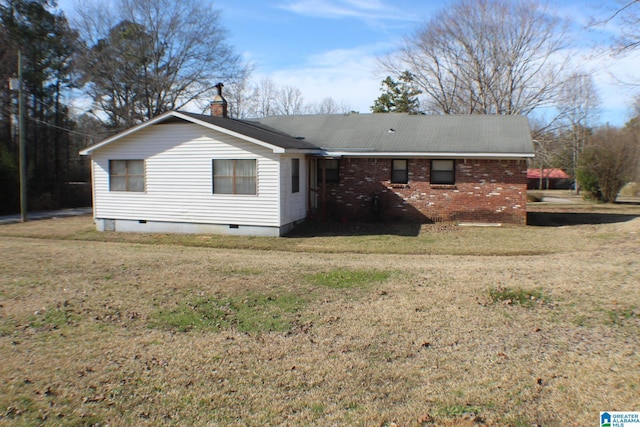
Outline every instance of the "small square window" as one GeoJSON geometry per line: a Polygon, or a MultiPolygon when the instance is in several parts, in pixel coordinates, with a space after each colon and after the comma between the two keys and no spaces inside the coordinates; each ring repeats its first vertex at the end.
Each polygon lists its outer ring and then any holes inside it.
{"type": "Polygon", "coordinates": [[[144,160],[109,160],[109,179],[110,191],[139,192],[145,192],[145,173],[144,160]]]}
{"type": "Polygon", "coordinates": [[[455,184],[455,160],[431,160],[431,177],[430,184],[438,184],[451,185],[455,184]]]}
{"type": "Polygon", "coordinates": [[[404,184],[408,183],[408,160],[404,159],[393,159],[392,162],[392,166],[391,183],[397,183],[404,184]]]}

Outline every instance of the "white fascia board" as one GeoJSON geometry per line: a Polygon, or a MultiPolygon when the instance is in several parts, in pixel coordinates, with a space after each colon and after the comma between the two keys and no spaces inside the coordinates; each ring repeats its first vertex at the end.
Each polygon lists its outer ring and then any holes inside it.
{"type": "Polygon", "coordinates": [[[323,151],[319,149],[310,149],[306,148],[308,149],[283,149],[285,150],[281,152],[283,153],[288,154],[302,154],[319,155],[323,155],[323,151]]]}
{"type": "Polygon", "coordinates": [[[323,152],[323,155],[329,157],[361,157],[368,158],[372,157],[381,158],[398,158],[402,157],[413,158],[432,158],[455,159],[473,158],[484,159],[513,159],[532,158],[536,156],[532,153],[485,153],[443,152],[365,152],[343,151],[330,151],[328,150],[323,152]]]}

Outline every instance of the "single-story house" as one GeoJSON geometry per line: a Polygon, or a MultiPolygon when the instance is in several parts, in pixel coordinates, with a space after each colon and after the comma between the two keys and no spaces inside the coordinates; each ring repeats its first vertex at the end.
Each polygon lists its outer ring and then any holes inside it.
{"type": "Polygon", "coordinates": [[[220,92],[212,104],[212,116],[171,111],[115,135],[81,151],[81,155],[91,155],[91,164],[95,222],[99,231],[214,233],[281,236],[301,221],[311,217],[344,221],[400,221],[423,222],[452,221],[525,224],[526,219],[527,159],[533,157],[533,147],[527,119],[521,116],[439,116],[396,114],[361,114],[282,116],[253,120],[239,120],[228,117],[226,103],[220,92]]]}
{"type": "Polygon", "coordinates": [[[573,181],[567,173],[561,169],[551,168],[529,168],[527,171],[528,189],[570,189],[573,184],[573,181]]]}

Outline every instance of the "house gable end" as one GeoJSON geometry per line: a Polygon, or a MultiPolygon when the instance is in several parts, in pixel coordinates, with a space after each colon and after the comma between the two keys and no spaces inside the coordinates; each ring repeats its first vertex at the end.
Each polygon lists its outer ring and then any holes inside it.
{"type": "Polygon", "coordinates": [[[281,154],[287,152],[315,152],[319,150],[310,144],[296,139],[283,134],[270,135],[265,129],[261,129],[261,132],[250,132],[255,135],[248,135],[249,132],[243,132],[243,127],[252,130],[252,125],[243,126],[242,121],[235,121],[232,119],[222,118],[212,118],[216,120],[215,124],[206,116],[188,113],[183,113],[175,111],[171,111],[119,133],[96,144],[80,151],[79,155],[90,155],[95,151],[115,142],[123,139],[151,126],[162,124],[170,124],[178,122],[186,122],[196,124],[215,131],[235,137],[271,150],[272,152],[281,154]],[[275,143],[265,141],[265,139],[274,139],[275,143]]]}

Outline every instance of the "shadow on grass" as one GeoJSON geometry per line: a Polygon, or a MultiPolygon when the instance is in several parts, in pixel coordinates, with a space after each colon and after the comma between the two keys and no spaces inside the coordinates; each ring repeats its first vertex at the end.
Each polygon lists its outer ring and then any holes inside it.
{"type": "Polygon", "coordinates": [[[421,223],[395,223],[373,222],[344,222],[328,221],[324,222],[309,220],[294,228],[286,237],[291,238],[323,237],[338,236],[357,236],[380,235],[389,235],[415,237],[420,234],[421,227],[421,223]]]}
{"type": "Polygon", "coordinates": [[[627,205],[640,206],[640,198],[621,198],[619,197],[615,202],[615,204],[620,205],[627,205]]]}
{"type": "Polygon", "coordinates": [[[537,212],[529,212],[527,215],[527,225],[534,226],[553,227],[573,225],[608,224],[626,222],[634,219],[640,217],[640,215],[628,214],[602,213],[567,213],[537,212]]]}

